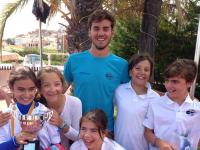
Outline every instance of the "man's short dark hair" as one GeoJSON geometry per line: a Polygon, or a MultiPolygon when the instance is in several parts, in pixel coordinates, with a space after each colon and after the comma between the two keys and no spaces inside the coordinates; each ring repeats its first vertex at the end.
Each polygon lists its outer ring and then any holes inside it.
{"type": "Polygon", "coordinates": [[[114,17],[109,11],[100,9],[95,11],[89,16],[88,21],[88,28],[90,29],[92,25],[93,22],[99,22],[103,20],[109,20],[111,23],[111,27],[113,30],[115,23],[115,19],[114,17]]]}

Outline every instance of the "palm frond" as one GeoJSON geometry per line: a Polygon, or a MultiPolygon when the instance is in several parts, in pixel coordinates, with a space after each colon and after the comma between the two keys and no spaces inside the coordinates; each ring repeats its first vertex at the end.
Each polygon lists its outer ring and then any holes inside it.
{"type": "Polygon", "coordinates": [[[2,50],[2,42],[4,30],[6,23],[7,19],[15,12],[20,9],[21,9],[27,4],[28,0],[16,0],[16,1],[11,3],[7,3],[0,13],[0,50],[2,50]]]}
{"type": "Polygon", "coordinates": [[[62,0],[62,1],[67,8],[69,10],[74,9],[72,7],[74,6],[71,0],[62,0]]]}
{"type": "Polygon", "coordinates": [[[69,24],[71,24],[71,20],[69,16],[73,14],[70,12],[75,12],[75,6],[73,6],[73,4],[71,0],[45,0],[45,2],[47,2],[50,6],[50,11],[48,19],[48,22],[50,22],[50,21],[58,12],[61,13],[62,16],[61,17],[65,19],[68,23],[69,24]]]}
{"type": "Polygon", "coordinates": [[[50,3],[50,11],[49,18],[52,18],[59,10],[61,6],[61,0],[48,0],[48,3],[50,3]]]}

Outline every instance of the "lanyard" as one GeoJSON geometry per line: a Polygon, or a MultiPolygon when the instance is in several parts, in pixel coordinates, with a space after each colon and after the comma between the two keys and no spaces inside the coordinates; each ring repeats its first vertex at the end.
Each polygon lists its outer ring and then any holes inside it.
{"type": "MultiPolygon", "coordinates": [[[[15,125],[14,118],[14,111],[16,110],[16,106],[14,105],[12,112],[11,121],[11,135],[14,136],[14,123],[15,125]]],[[[35,104],[35,103],[33,100],[30,108],[29,107],[28,115],[31,115],[33,111],[35,104]]]]}

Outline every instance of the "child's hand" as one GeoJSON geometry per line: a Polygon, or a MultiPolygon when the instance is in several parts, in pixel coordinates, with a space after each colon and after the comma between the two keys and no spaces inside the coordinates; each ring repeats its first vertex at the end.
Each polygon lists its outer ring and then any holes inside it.
{"type": "Polygon", "coordinates": [[[51,110],[53,110],[53,114],[50,120],[49,121],[51,124],[56,126],[59,127],[61,123],[62,125],[63,121],[60,117],[58,113],[53,109],[51,110]]]}
{"type": "Polygon", "coordinates": [[[158,140],[157,138],[156,145],[159,149],[160,150],[178,150],[175,148],[176,147],[163,140],[159,139],[158,140]]]}
{"type": "Polygon", "coordinates": [[[4,112],[0,111],[0,127],[8,123],[9,119],[11,118],[11,114],[7,112],[3,113],[4,112]]]}
{"type": "Polygon", "coordinates": [[[36,138],[36,134],[32,134],[27,132],[23,132],[19,133],[16,137],[16,142],[21,145],[23,144],[27,144],[27,141],[32,141],[36,138]]]}

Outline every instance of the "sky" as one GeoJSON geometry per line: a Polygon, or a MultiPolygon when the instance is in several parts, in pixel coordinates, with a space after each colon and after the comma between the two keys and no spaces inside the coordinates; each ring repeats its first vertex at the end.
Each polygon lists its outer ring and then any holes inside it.
{"type": "MultiPolygon", "coordinates": [[[[5,26],[3,39],[16,37],[15,36],[20,34],[24,34],[28,32],[33,31],[39,28],[39,23],[36,19],[36,18],[32,13],[32,9],[33,1],[35,0],[29,0],[29,1],[25,7],[23,7],[20,11],[20,9],[11,15],[8,19],[5,26]]],[[[59,14],[58,13],[49,23],[47,22],[46,24],[42,23],[42,29],[57,30],[58,30],[60,26],[58,23],[60,23],[61,18],[59,14]]],[[[0,0],[0,12],[7,2],[8,3],[15,1],[16,0],[0,0]]]]}

